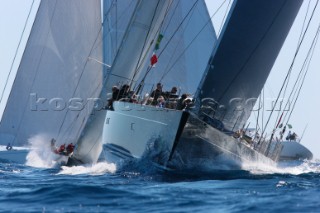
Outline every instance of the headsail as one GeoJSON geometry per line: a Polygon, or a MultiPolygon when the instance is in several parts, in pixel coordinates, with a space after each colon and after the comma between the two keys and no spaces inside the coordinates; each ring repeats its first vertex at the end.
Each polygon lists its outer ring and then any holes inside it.
{"type": "Polygon", "coordinates": [[[80,130],[85,122],[93,106],[87,103],[88,98],[97,97],[102,87],[102,68],[100,64],[87,58],[91,57],[102,61],[102,55],[101,40],[100,30],[101,26],[101,0],[70,0],[66,1],[60,0],[42,0],[39,7],[14,83],[5,109],[0,127],[0,140],[2,144],[25,145],[30,137],[37,134],[46,134],[56,138],[63,143],[77,139],[80,130]]]}
{"type": "Polygon", "coordinates": [[[203,104],[209,104],[215,111],[211,113],[216,119],[222,121],[225,129],[232,130],[236,130],[241,128],[247,120],[256,101],[283,44],[297,14],[302,3],[302,0],[289,1],[287,0],[265,0],[261,1],[242,0],[235,1],[217,46],[212,55],[212,59],[207,68],[207,75],[204,80],[198,95],[203,104]]]}

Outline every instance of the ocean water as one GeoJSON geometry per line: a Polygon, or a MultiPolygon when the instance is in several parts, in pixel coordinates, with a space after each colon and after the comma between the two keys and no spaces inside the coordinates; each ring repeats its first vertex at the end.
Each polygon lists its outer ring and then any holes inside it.
{"type": "Polygon", "coordinates": [[[35,158],[29,158],[27,165],[22,165],[4,162],[0,163],[0,212],[320,212],[320,160],[296,162],[275,167],[263,167],[256,165],[246,170],[215,171],[200,171],[196,169],[186,172],[162,171],[147,162],[130,162],[118,168],[113,164],[102,162],[94,165],[67,167],[45,163],[35,158]]]}

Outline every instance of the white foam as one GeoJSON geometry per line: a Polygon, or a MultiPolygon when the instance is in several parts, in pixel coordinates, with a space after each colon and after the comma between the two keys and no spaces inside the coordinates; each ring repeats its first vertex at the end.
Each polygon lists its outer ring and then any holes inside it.
{"type": "Polygon", "coordinates": [[[104,162],[100,162],[92,165],[78,166],[74,166],[70,167],[64,166],[60,167],[63,169],[57,174],[64,175],[79,175],[83,174],[96,175],[102,175],[108,173],[115,173],[116,169],[116,165],[111,163],[104,162]]]}
{"type": "Polygon", "coordinates": [[[57,166],[60,162],[57,161],[60,157],[55,154],[51,151],[50,142],[51,138],[45,135],[36,135],[28,140],[31,150],[28,154],[26,158],[26,165],[33,167],[40,168],[53,168],[57,166]]]}
{"type": "Polygon", "coordinates": [[[294,161],[286,163],[280,163],[276,165],[260,164],[251,163],[243,166],[243,169],[247,170],[254,174],[287,174],[298,175],[308,173],[320,173],[320,161],[318,160],[306,160],[302,162],[300,161],[294,161]]]}

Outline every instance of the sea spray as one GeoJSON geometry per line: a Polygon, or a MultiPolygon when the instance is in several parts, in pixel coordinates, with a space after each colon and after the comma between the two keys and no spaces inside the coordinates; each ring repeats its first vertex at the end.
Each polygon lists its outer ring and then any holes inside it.
{"type": "Polygon", "coordinates": [[[309,173],[320,173],[320,161],[318,160],[299,160],[295,161],[281,162],[276,165],[271,165],[256,163],[254,163],[243,165],[243,169],[249,171],[253,174],[259,175],[260,174],[284,174],[297,175],[309,173]]]}
{"type": "Polygon", "coordinates": [[[95,175],[103,175],[107,173],[115,173],[117,168],[115,164],[105,162],[102,162],[91,165],[77,166],[68,167],[66,166],[62,166],[61,168],[62,170],[57,174],[62,175],[80,175],[84,174],[95,175]]]}
{"type": "Polygon", "coordinates": [[[48,136],[43,134],[39,134],[32,137],[28,140],[31,150],[28,154],[26,158],[26,165],[33,167],[40,168],[52,168],[57,166],[62,163],[60,162],[64,162],[68,159],[61,159],[65,156],[60,156],[52,152],[50,142],[51,138],[48,136]]]}

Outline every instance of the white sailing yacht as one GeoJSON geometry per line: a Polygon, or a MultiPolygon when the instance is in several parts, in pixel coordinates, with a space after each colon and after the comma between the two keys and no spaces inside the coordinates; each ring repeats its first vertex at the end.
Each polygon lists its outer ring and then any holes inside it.
{"type": "MultiPolygon", "coordinates": [[[[0,126],[1,143],[5,145],[9,143],[15,146],[26,145],[33,136],[44,135],[44,145],[50,145],[51,138],[55,138],[58,144],[73,142],[77,145],[70,162],[93,163],[97,161],[102,149],[103,142],[107,159],[116,162],[130,158],[140,158],[151,150],[155,155],[154,161],[159,164],[177,167],[173,162],[177,159],[187,165],[200,158],[214,161],[222,156],[235,162],[250,161],[271,161],[278,157],[276,148],[273,153],[262,146],[258,149],[232,138],[233,133],[244,125],[249,116],[253,103],[242,106],[228,102],[234,98],[247,100],[258,96],[297,13],[302,1],[251,1],[247,0],[235,1],[215,49],[202,60],[197,59],[197,55],[206,56],[203,52],[189,52],[174,59],[172,66],[168,67],[170,60],[164,60],[163,73],[156,77],[151,74],[143,77],[150,70],[146,65],[154,49],[159,34],[165,31],[163,27],[166,19],[170,24],[175,16],[168,18],[170,13],[174,14],[181,3],[187,12],[181,10],[180,19],[185,26],[184,36],[196,28],[200,15],[193,19],[188,15],[196,13],[195,6],[199,6],[204,13],[204,23],[210,21],[204,2],[199,0],[191,1],[150,0],[124,1],[104,1],[104,5],[109,8],[101,18],[101,0],[68,0],[42,0],[24,53],[9,98],[0,126]],[[195,107],[183,111],[126,102],[114,102],[113,110],[104,110],[106,95],[114,85],[128,84],[135,90],[143,79],[144,86],[140,94],[148,93],[156,82],[162,82],[166,85],[181,86],[181,92],[195,94],[195,107]],[[101,20],[112,30],[119,23],[123,28],[123,34],[110,35],[103,43],[101,20]],[[122,25],[118,16],[115,22],[105,22],[106,17],[112,16],[113,8],[117,8],[118,3],[122,5],[124,20],[122,25]],[[189,56],[181,65],[180,69],[174,66],[178,59],[189,56]],[[186,24],[185,20],[189,21],[190,27],[186,24]],[[116,43],[113,38],[120,39],[116,43]],[[106,53],[103,60],[102,52],[106,53]],[[176,84],[180,79],[181,85],[176,84]]],[[[198,35],[192,36],[206,52],[214,47],[215,38],[209,45],[199,39],[198,35]]],[[[182,39],[177,47],[190,47],[186,39],[182,39]]],[[[177,31],[172,30],[173,34],[169,37],[168,44],[172,42],[177,31]]],[[[175,53],[175,49],[172,45],[167,52],[175,53]]],[[[176,29],[180,28],[179,21],[176,29]]],[[[163,49],[171,46],[167,44],[163,49]]]]}
{"type": "Polygon", "coordinates": [[[194,106],[181,111],[167,108],[159,108],[152,106],[116,101],[113,106],[114,110],[107,111],[103,134],[103,141],[105,145],[105,153],[107,160],[118,163],[131,158],[141,158],[145,156],[151,157],[155,163],[173,168],[189,167],[204,161],[223,167],[229,165],[239,167],[244,162],[253,162],[274,163],[277,159],[281,150],[278,145],[271,149],[268,141],[260,141],[256,146],[234,137],[237,130],[243,129],[246,122],[282,46],[302,3],[300,0],[294,1],[277,0],[269,1],[257,1],[241,0],[234,2],[218,42],[213,51],[205,72],[194,97],[195,101],[194,106]]]}

